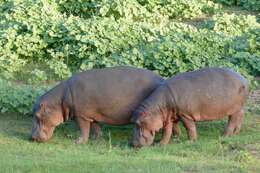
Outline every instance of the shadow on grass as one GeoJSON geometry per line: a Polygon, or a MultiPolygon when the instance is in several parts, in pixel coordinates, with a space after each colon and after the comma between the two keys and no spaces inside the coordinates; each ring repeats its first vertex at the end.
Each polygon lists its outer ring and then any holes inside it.
{"type": "Polygon", "coordinates": [[[0,114],[0,134],[6,137],[13,139],[17,139],[25,141],[25,140],[28,141],[29,139],[30,134],[31,130],[31,121],[32,123],[31,117],[27,116],[21,116],[13,114],[0,114]]]}

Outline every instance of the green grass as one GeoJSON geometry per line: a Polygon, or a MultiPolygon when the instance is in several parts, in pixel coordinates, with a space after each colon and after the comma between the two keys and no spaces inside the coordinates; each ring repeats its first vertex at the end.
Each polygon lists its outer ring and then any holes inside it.
{"type": "Polygon", "coordinates": [[[247,111],[243,127],[240,135],[229,138],[221,138],[226,120],[220,121],[198,123],[197,126],[199,134],[199,139],[195,142],[188,141],[185,130],[182,128],[182,135],[180,139],[173,139],[169,145],[165,146],[159,146],[157,145],[136,150],[128,147],[127,140],[131,133],[131,126],[121,127],[114,127],[102,125],[103,137],[97,140],[90,140],[88,144],[82,145],[75,145],[73,142],[79,133],[73,121],[64,124],[57,128],[52,139],[46,143],[33,143],[28,140],[31,126],[31,117],[23,117],[16,115],[0,115],[0,172],[6,173],[13,172],[21,173],[26,172],[51,172],[55,173],[60,172],[64,173],[89,172],[119,173],[132,172],[136,173],[181,172],[185,172],[189,173],[200,172],[236,173],[251,172],[253,173],[260,172],[260,106],[247,106],[247,111]]]}

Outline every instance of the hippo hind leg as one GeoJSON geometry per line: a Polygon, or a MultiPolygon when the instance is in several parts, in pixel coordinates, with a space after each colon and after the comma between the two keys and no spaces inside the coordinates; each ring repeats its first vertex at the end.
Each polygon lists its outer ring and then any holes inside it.
{"type": "Polygon", "coordinates": [[[238,134],[240,131],[242,125],[244,113],[243,109],[241,109],[241,110],[229,116],[228,124],[227,125],[224,132],[224,136],[231,136],[235,134],[238,134]]]}

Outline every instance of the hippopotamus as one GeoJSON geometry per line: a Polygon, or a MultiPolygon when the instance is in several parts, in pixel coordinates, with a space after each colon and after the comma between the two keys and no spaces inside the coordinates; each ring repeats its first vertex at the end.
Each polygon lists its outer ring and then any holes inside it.
{"type": "Polygon", "coordinates": [[[32,141],[45,142],[52,136],[55,127],[71,118],[75,119],[81,133],[80,137],[76,141],[77,144],[88,142],[90,128],[92,125],[94,129],[98,129],[97,122],[101,122],[111,125],[122,125],[130,123],[131,115],[138,105],[158,86],[165,80],[162,77],[148,70],[125,66],[100,69],[93,69],[78,73],[66,80],[61,82],[56,86],[38,98],[35,102],[33,108],[33,126],[31,136],[32,141]]]}
{"type": "Polygon", "coordinates": [[[239,74],[227,68],[204,68],[199,70],[179,74],[167,80],[153,91],[138,107],[134,112],[131,121],[136,124],[133,134],[133,137],[130,143],[135,147],[139,147],[151,145],[153,142],[156,131],[157,132],[162,128],[164,133],[160,142],[162,144],[166,144],[169,142],[172,132],[172,128],[177,125],[178,121],[181,121],[187,131],[188,137],[191,140],[196,140],[197,136],[196,127],[195,123],[201,121],[207,121],[218,120],[228,116],[229,118],[228,123],[224,131],[224,136],[230,136],[239,133],[243,119],[243,106],[248,95],[248,84],[245,78],[239,74]]]}

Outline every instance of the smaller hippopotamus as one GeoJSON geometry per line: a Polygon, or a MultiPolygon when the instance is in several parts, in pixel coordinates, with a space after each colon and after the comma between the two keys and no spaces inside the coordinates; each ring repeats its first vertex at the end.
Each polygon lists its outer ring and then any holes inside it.
{"type": "Polygon", "coordinates": [[[143,101],[135,111],[132,117],[132,121],[136,123],[133,134],[133,138],[130,143],[132,145],[136,147],[151,145],[153,142],[156,132],[163,128],[163,136],[160,142],[162,144],[167,144],[169,141],[172,133],[172,129],[177,125],[178,121],[182,121],[187,131],[190,140],[195,140],[197,137],[195,122],[217,120],[229,115],[229,120],[224,132],[224,136],[228,136],[239,133],[243,119],[243,106],[248,94],[248,85],[246,79],[239,74],[229,69],[223,68],[205,68],[196,71],[179,74],[165,81],[165,83],[157,88],[152,94],[143,101]]]}
{"type": "Polygon", "coordinates": [[[33,125],[31,137],[33,141],[42,142],[46,141],[51,137],[56,126],[66,121],[70,118],[74,118],[81,131],[81,136],[76,140],[76,144],[85,143],[88,141],[89,134],[91,126],[96,131],[100,131],[97,121],[112,125],[124,125],[130,123],[132,113],[141,102],[158,86],[165,80],[160,76],[151,71],[132,67],[123,66],[121,67],[115,67],[100,69],[94,69],[75,74],[67,80],[63,81],[40,97],[35,103],[33,107],[33,125]]]}

